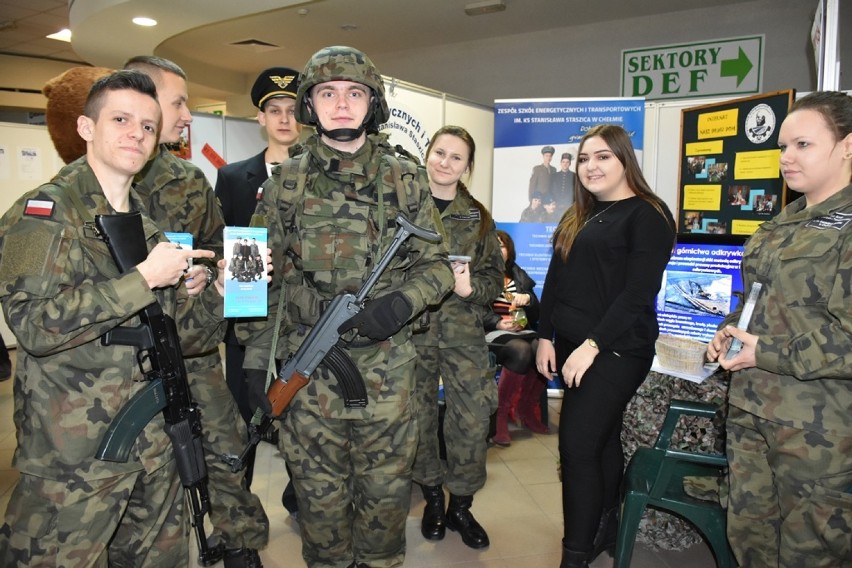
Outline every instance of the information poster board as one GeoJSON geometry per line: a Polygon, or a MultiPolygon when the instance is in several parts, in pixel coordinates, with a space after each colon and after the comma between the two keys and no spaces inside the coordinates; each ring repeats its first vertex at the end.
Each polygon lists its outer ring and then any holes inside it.
{"type": "Polygon", "coordinates": [[[794,99],[794,90],[786,90],[685,109],[682,114],[678,233],[751,235],[763,221],[778,213],[787,202],[786,184],[780,174],[779,162],[778,131],[794,99]]]}
{"type": "Polygon", "coordinates": [[[540,297],[552,252],[551,237],[563,213],[573,203],[578,145],[587,131],[600,124],[618,124],[629,133],[639,163],[643,162],[644,143],[645,101],[640,98],[563,98],[558,99],[508,99],[495,101],[494,130],[493,192],[492,213],[498,229],[506,231],[514,242],[518,263],[537,283],[535,291],[540,297]]]}

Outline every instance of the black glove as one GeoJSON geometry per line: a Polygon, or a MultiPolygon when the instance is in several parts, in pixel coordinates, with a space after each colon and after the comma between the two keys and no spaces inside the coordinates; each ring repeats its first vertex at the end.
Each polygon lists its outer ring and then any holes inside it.
{"type": "Polygon", "coordinates": [[[253,414],[258,408],[266,415],[272,415],[272,406],[267,396],[266,382],[267,372],[262,370],[250,369],[244,369],[245,376],[248,388],[248,398],[250,407],[253,414]]]}
{"type": "Polygon", "coordinates": [[[385,340],[399,331],[412,315],[412,304],[400,291],[395,291],[383,296],[372,300],[367,303],[363,310],[342,324],[338,329],[338,333],[342,334],[354,328],[358,329],[359,335],[376,340],[385,340]]]}

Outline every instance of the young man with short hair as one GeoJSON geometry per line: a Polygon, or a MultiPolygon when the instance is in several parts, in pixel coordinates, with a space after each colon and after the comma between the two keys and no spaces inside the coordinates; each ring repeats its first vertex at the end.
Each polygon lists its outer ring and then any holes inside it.
{"type": "MultiPolygon", "coordinates": [[[[268,540],[269,523],[259,498],[247,490],[242,473],[234,473],[218,457],[223,454],[238,455],[244,447],[245,429],[232,396],[227,387],[218,345],[205,352],[185,359],[191,393],[202,414],[203,435],[202,440],[208,470],[211,505],[210,520],[214,528],[209,540],[211,547],[219,546],[224,549],[225,568],[259,568],[261,564],[257,550],[265,547],[268,540]]],[[[213,190],[200,168],[173,155],[165,145],[179,141],[182,130],[193,120],[187,105],[188,96],[185,73],[176,63],[154,56],[137,56],[127,61],[125,68],[136,69],[150,76],[157,86],[158,97],[163,113],[163,125],[159,139],[160,147],[155,155],[136,177],[136,190],[146,203],[150,216],[163,231],[192,234],[194,246],[214,250],[218,258],[222,257],[224,220],[213,190]]],[[[191,267],[186,279],[186,286],[190,295],[200,294],[217,275],[211,265],[199,263],[191,267]]]]}
{"type": "Polygon", "coordinates": [[[14,416],[18,440],[13,463],[22,474],[10,498],[0,536],[1,566],[185,566],[189,559],[182,489],[162,412],[155,415],[138,436],[125,463],[95,459],[98,448],[118,412],[147,384],[136,358],[136,347],[100,343],[105,333],[139,321],[137,313],[156,301],[175,320],[185,355],[216,348],[224,332],[221,295],[212,287],[190,300],[180,280],[186,276],[188,259],[213,259],[213,251],[181,249],[166,241],[150,218],[142,217],[149,256],[133,269],[121,274],[103,238],[93,229],[95,216],[147,210],[130,184],[156,148],[161,113],[154,84],[145,74],[122,70],[101,79],[92,86],[83,115],[78,118],[78,133],[86,142],[86,155],[62,168],[52,180],[19,199],[0,221],[0,299],[7,321],[18,341],[14,416]]]}

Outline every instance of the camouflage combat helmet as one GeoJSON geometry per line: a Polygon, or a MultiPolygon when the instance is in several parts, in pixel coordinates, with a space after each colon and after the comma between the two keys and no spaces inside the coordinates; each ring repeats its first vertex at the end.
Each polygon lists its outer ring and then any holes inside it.
{"type": "Polygon", "coordinates": [[[360,50],[345,46],[324,47],[312,56],[305,67],[297,93],[295,116],[300,123],[316,127],[318,132],[327,134],[334,139],[355,139],[365,130],[369,132],[377,132],[379,126],[389,119],[389,109],[386,101],[382,77],[370,59],[360,50]],[[369,110],[360,128],[354,131],[350,129],[338,129],[347,132],[325,131],[319,123],[318,119],[310,104],[310,91],[315,85],[326,82],[340,80],[357,82],[370,88],[373,96],[369,110]]]}

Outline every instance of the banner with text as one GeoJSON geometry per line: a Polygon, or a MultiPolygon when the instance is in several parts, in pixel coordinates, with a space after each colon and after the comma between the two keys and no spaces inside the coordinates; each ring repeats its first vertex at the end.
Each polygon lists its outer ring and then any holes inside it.
{"type": "Polygon", "coordinates": [[[563,212],[573,203],[577,150],[580,141],[587,131],[599,124],[617,124],[629,131],[640,165],[644,146],[644,98],[601,99],[567,99],[495,100],[495,113],[493,185],[493,215],[498,227],[511,235],[515,245],[518,263],[537,282],[536,293],[540,296],[552,250],[550,238],[563,212]]]}

